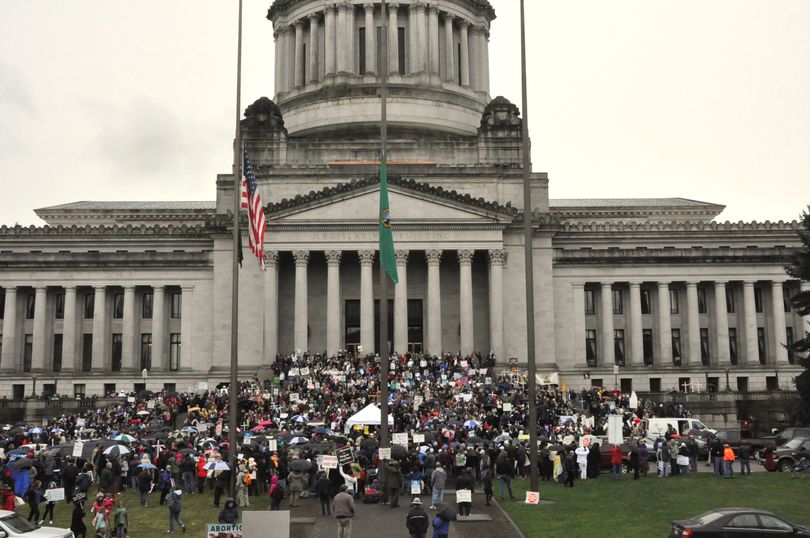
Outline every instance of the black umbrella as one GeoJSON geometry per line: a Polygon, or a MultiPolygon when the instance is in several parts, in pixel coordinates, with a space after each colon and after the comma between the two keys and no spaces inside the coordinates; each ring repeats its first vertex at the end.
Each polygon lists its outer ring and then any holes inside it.
{"type": "Polygon", "coordinates": [[[137,393],[137,394],[140,399],[151,399],[154,395],[153,391],[149,390],[142,390],[137,393]]]}
{"type": "Polygon", "coordinates": [[[397,444],[393,444],[395,445],[391,445],[391,455],[393,459],[401,460],[407,458],[408,454],[407,450],[404,446],[397,444]]]}
{"type": "Polygon", "coordinates": [[[294,471],[300,471],[304,472],[309,470],[312,466],[311,462],[304,459],[297,459],[289,462],[289,468],[294,471]]]}
{"type": "Polygon", "coordinates": [[[437,503],[436,508],[437,512],[437,516],[440,515],[445,519],[449,521],[454,521],[457,519],[457,515],[455,511],[447,505],[443,503],[437,503]]]}
{"type": "Polygon", "coordinates": [[[366,438],[361,441],[361,447],[363,448],[372,449],[380,445],[376,439],[366,438]]]}
{"type": "Polygon", "coordinates": [[[481,438],[476,436],[470,436],[466,438],[466,442],[469,444],[481,444],[485,441],[481,438]]]}

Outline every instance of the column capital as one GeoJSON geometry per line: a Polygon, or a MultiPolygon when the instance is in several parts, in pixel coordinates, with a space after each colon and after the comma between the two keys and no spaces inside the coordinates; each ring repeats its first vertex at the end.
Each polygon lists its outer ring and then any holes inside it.
{"type": "Polygon", "coordinates": [[[573,288],[580,288],[584,289],[586,282],[584,281],[574,281],[571,283],[573,288]]]}
{"type": "Polygon", "coordinates": [[[36,285],[38,286],[34,286],[35,291],[39,292],[46,291],[47,291],[48,286],[46,285],[36,285]]]}
{"type": "Polygon", "coordinates": [[[278,251],[264,251],[265,259],[265,266],[277,266],[278,262],[278,251]]]}
{"type": "Polygon", "coordinates": [[[671,281],[666,281],[660,280],[658,281],[657,282],[657,286],[660,288],[665,287],[669,287],[671,283],[671,281]]]}
{"type": "Polygon", "coordinates": [[[77,290],[77,286],[75,285],[63,285],[62,287],[65,291],[69,291],[70,290],[75,292],[77,290]]]}
{"type": "Polygon", "coordinates": [[[376,251],[372,250],[358,250],[358,258],[359,256],[361,266],[368,266],[372,265],[376,255],[376,251]]]}
{"type": "Polygon", "coordinates": [[[724,286],[724,287],[728,284],[728,280],[713,280],[713,283],[715,287],[724,286]]]}
{"type": "Polygon", "coordinates": [[[408,260],[409,254],[409,250],[396,250],[395,254],[396,258],[396,265],[406,265],[408,260]]]}
{"type": "Polygon", "coordinates": [[[506,252],[500,248],[495,250],[491,250],[488,252],[490,264],[493,265],[503,266],[506,260],[506,252]]]}
{"type": "Polygon", "coordinates": [[[394,2],[390,2],[386,5],[388,5],[389,12],[393,13],[395,14],[399,8],[400,7],[400,3],[396,1],[392,1],[394,2]]]}
{"type": "Polygon", "coordinates": [[[782,276],[774,277],[770,279],[773,285],[774,284],[783,284],[789,280],[789,278],[786,274],[785,276],[782,276]]]}
{"type": "Polygon", "coordinates": [[[439,11],[438,4],[434,3],[428,3],[426,6],[428,13],[438,14],[439,11]]]}
{"type": "Polygon", "coordinates": [[[743,286],[746,287],[754,287],[756,282],[757,281],[751,280],[743,280],[743,286]]]}
{"type": "Polygon", "coordinates": [[[194,288],[194,285],[189,284],[187,285],[181,285],[181,292],[183,293],[192,292],[194,288]]]}
{"type": "Polygon", "coordinates": [[[471,265],[474,254],[474,250],[465,249],[457,251],[458,260],[460,265],[471,265]]]}
{"type": "Polygon", "coordinates": [[[307,17],[310,22],[310,24],[317,23],[319,20],[321,16],[319,12],[316,12],[311,14],[307,17]]]}
{"type": "Polygon", "coordinates": [[[125,292],[128,291],[134,291],[136,287],[134,284],[126,284],[121,286],[123,288],[125,292]]]}
{"type": "Polygon", "coordinates": [[[442,14],[442,18],[446,25],[449,22],[451,25],[456,18],[457,17],[453,14],[448,12],[443,12],[442,14]]]}
{"type": "Polygon", "coordinates": [[[336,13],[337,9],[335,5],[330,3],[329,3],[324,6],[323,12],[324,11],[324,16],[333,15],[336,13]]]}
{"type": "Polygon", "coordinates": [[[105,292],[107,287],[106,285],[94,285],[92,286],[95,291],[100,291],[105,292]]]}
{"type": "Polygon", "coordinates": [[[296,30],[303,29],[305,25],[305,21],[304,17],[299,19],[295,20],[293,24],[295,26],[296,30]]]}
{"type": "Polygon", "coordinates": [[[642,281],[634,280],[630,281],[628,281],[628,283],[629,287],[634,288],[640,287],[642,283],[642,281]]]}
{"type": "Polygon", "coordinates": [[[295,250],[297,251],[292,251],[292,253],[294,260],[296,266],[305,266],[308,264],[310,252],[309,251],[299,250],[295,250]]]}
{"type": "Polygon", "coordinates": [[[342,251],[336,250],[329,250],[324,252],[327,260],[327,266],[339,266],[341,261],[342,255],[342,251]]]}
{"type": "Polygon", "coordinates": [[[338,12],[344,12],[344,13],[348,12],[351,7],[353,10],[353,6],[347,1],[342,1],[344,2],[340,2],[336,5],[338,12]]]}
{"type": "Polygon", "coordinates": [[[686,282],[686,286],[689,287],[697,287],[699,281],[693,280],[687,280],[686,282]]]}
{"type": "Polygon", "coordinates": [[[279,28],[274,28],[273,33],[274,42],[275,41],[277,41],[282,32],[281,32],[279,28]]]}
{"type": "Polygon", "coordinates": [[[442,255],[443,251],[441,250],[426,250],[425,253],[428,266],[436,265],[436,266],[440,265],[442,255]]]}
{"type": "Polygon", "coordinates": [[[363,5],[364,11],[368,14],[373,14],[375,8],[375,4],[370,2],[368,3],[364,3],[363,5]]]}
{"type": "Polygon", "coordinates": [[[463,18],[459,17],[458,23],[461,28],[466,29],[470,26],[470,22],[463,18]]]}

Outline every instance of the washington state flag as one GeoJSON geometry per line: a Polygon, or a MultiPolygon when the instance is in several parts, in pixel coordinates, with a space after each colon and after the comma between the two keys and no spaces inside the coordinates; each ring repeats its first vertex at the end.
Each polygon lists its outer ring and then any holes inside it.
{"type": "Polygon", "coordinates": [[[391,279],[395,285],[398,281],[398,277],[396,265],[396,258],[391,225],[390,210],[388,196],[387,162],[384,153],[381,158],[380,169],[380,189],[378,227],[379,233],[379,246],[381,267],[391,279]]]}

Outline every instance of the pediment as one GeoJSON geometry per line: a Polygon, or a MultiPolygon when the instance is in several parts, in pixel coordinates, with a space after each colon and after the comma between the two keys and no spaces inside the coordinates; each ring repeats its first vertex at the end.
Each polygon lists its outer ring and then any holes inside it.
{"type": "MultiPolygon", "coordinates": [[[[461,224],[511,222],[512,217],[497,211],[493,211],[456,200],[449,200],[422,192],[418,192],[396,185],[389,185],[389,205],[393,222],[397,224],[422,223],[442,223],[461,224]]],[[[304,204],[273,212],[267,215],[267,221],[274,223],[300,224],[311,223],[323,224],[336,223],[376,224],[379,204],[379,183],[366,188],[317,199],[304,204]]]]}

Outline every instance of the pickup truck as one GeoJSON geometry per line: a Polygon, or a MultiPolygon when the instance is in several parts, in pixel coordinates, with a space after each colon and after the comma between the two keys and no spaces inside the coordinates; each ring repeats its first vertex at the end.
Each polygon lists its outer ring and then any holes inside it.
{"type": "Polygon", "coordinates": [[[733,430],[725,429],[719,430],[716,434],[716,438],[724,444],[728,444],[731,448],[735,450],[742,445],[750,446],[752,450],[752,455],[758,459],[762,459],[766,449],[774,450],[776,446],[774,439],[760,438],[754,437],[750,430],[733,430]]]}

